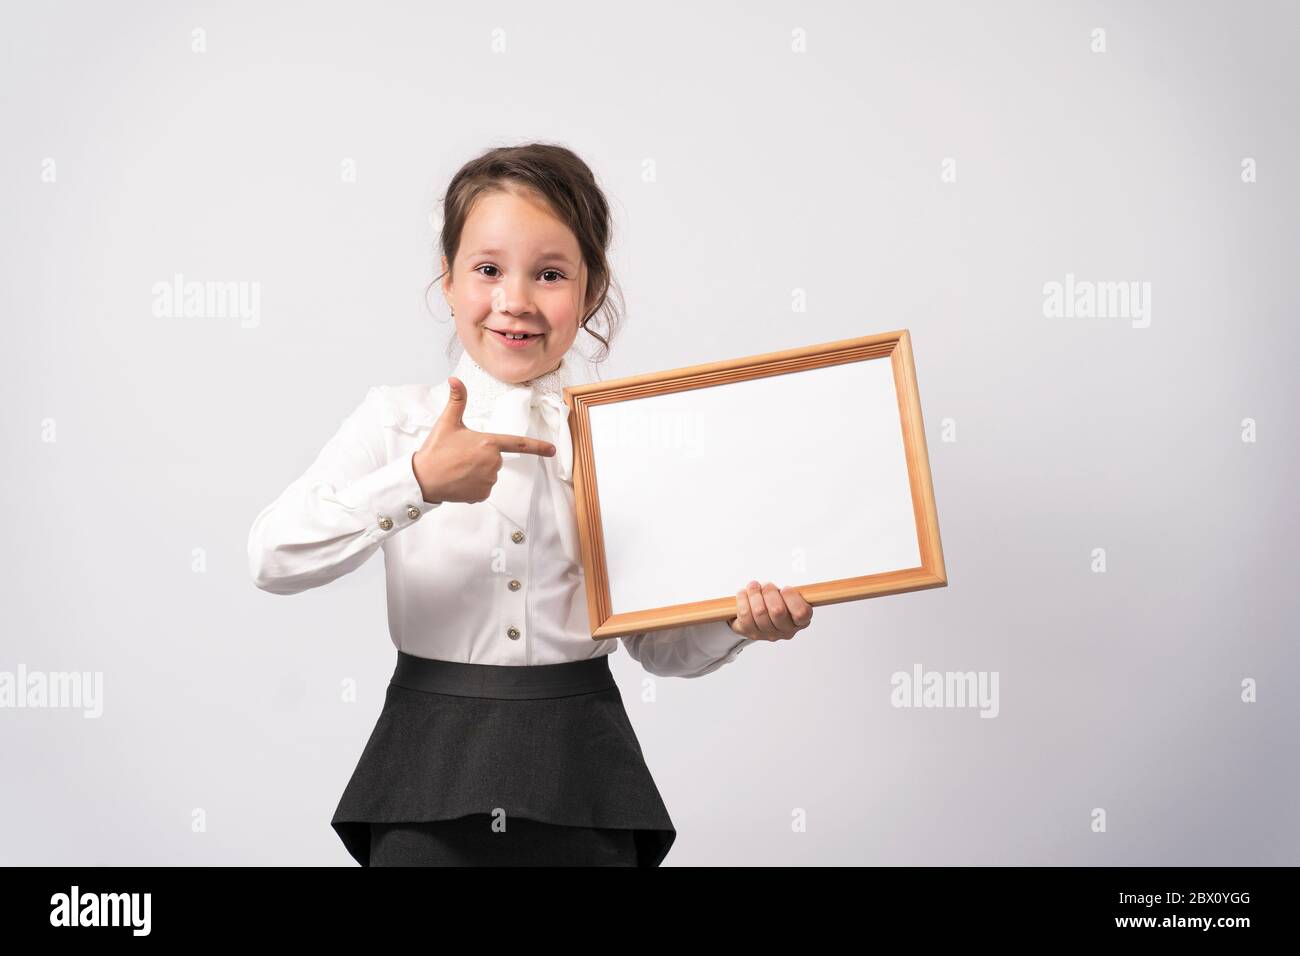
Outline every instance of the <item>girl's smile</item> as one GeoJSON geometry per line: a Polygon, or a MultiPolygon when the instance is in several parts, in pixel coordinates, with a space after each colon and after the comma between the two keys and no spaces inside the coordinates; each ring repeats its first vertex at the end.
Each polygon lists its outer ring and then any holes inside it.
{"type": "Polygon", "coordinates": [[[506,330],[490,328],[487,330],[496,334],[492,336],[507,348],[515,350],[527,348],[534,344],[543,337],[541,333],[518,333],[508,334],[506,330]]]}

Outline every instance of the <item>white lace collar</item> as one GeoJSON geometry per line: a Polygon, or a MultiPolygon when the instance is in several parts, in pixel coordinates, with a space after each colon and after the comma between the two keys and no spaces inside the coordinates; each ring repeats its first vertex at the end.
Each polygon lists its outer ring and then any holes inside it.
{"type": "Polygon", "coordinates": [[[460,379],[466,386],[467,394],[466,416],[477,417],[486,417],[490,415],[500,398],[512,392],[532,391],[535,399],[543,395],[551,395],[563,401],[563,388],[573,384],[576,378],[574,368],[573,351],[566,352],[558,368],[523,383],[510,383],[498,379],[475,362],[468,351],[464,351],[451,374],[460,379]]]}

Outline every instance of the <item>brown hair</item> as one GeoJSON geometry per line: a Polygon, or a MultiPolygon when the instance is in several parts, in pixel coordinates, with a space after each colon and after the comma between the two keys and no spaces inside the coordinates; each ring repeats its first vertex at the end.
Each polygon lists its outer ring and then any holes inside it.
{"type": "MultiPolygon", "coordinates": [[[[464,164],[451,179],[442,203],[444,214],[440,237],[441,254],[447,258],[449,270],[453,267],[466,220],[476,200],[485,193],[519,188],[532,192],[548,204],[554,215],[569,227],[577,239],[588,274],[583,303],[596,303],[583,316],[579,326],[602,344],[607,358],[611,339],[623,320],[624,304],[606,255],[612,234],[610,207],[589,166],[573,152],[564,146],[537,142],[523,145],[492,148],[464,164]],[[603,336],[592,329],[588,324],[602,312],[607,335],[603,336]]],[[[448,346],[449,358],[456,339],[455,334],[448,346]]],[[[441,281],[445,273],[441,273],[428,288],[441,281]]]]}

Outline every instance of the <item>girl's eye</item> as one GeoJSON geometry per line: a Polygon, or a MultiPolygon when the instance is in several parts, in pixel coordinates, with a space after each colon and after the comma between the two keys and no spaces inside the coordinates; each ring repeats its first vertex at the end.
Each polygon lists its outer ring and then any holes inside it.
{"type": "MultiPolygon", "coordinates": [[[[484,264],[475,268],[474,271],[479,272],[489,278],[493,278],[498,277],[494,274],[481,273],[481,270],[490,269],[499,271],[495,265],[489,264],[484,264]]],[[[554,269],[548,269],[539,274],[544,276],[552,273],[560,278],[547,283],[552,284],[560,279],[564,278],[564,274],[558,270],[554,269]]]]}

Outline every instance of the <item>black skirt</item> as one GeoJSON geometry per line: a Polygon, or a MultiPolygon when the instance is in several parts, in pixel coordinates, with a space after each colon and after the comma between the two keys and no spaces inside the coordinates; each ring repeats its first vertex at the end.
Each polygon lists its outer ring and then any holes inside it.
{"type": "Polygon", "coordinates": [[[370,823],[370,866],[481,867],[569,866],[636,867],[640,863],[633,829],[562,826],[515,817],[508,821],[485,814],[475,814],[456,819],[410,823],[370,823]]]}
{"type": "Polygon", "coordinates": [[[351,855],[364,866],[370,865],[370,825],[446,821],[489,813],[507,821],[516,817],[549,825],[632,830],[639,866],[659,866],[677,834],[647,765],[605,655],[580,661],[534,666],[472,664],[417,657],[400,651],[382,711],[330,822],[351,855]]]}

